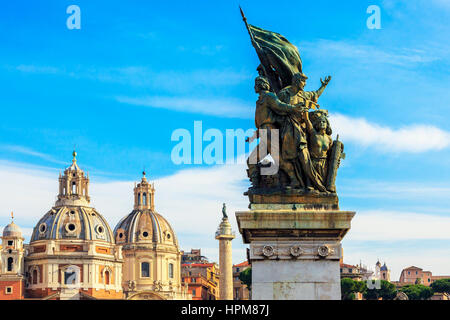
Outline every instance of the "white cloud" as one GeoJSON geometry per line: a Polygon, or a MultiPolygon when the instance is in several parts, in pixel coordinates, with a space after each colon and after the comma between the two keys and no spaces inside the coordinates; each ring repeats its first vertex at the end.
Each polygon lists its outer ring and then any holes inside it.
{"type": "Polygon", "coordinates": [[[205,99],[182,97],[161,97],[156,96],[152,97],[140,97],[136,98],[130,97],[117,97],[116,100],[121,103],[158,108],[162,108],[177,111],[202,114],[235,118],[251,119],[254,113],[254,107],[243,102],[237,99],[227,98],[229,99],[205,99]]]}
{"type": "Polygon", "coordinates": [[[16,70],[23,72],[30,73],[36,73],[53,74],[57,74],[61,72],[61,70],[55,67],[49,66],[26,65],[25,65],[20,65],[16,67],[16,70]]]}
{"type": "Polygon", "coordinates": [[[388,64],[400,66],[413,66],[419,64],[428,63],[440,59],[439,57],[430,55],[428,50],[423,50],[415,48],[411,49],[405,48],[393,48],[390,50],[384,50],[379,47],[372,45],[368,45],[353,43],[349,41],[338,41],[322,39],[312,42],[302,42],[299,46],[300,49],[310,52],[316,56],[325,58],[336,57],[344,58],[353,63],[356,58],[361,61],[371,65],[376,64],[388,64]]]}
{"type": "Polygon", "coordinates": [[[375,147],[381,151],[393,153],[399,153],[403,152],[418,153],[433,150],[441,150],[450,146],[450,133],[430,125],[411,125],[402,127],[395,129],[369,122],[363,118],[354,118],[339,114],[331,114],[330,119],[334,132],[340,135],[340,140],[355,143],[367,147],[375,147]]]}
{"type": "Polygon", "coordinates": [[[11,211],[15,212],[16,221],[27,221],[27,227],[33,227],[37,220],[48,211],[55,202],[58,188],[58,175],[57,170],[53,172],[36,167],[31,167],[25,168],[21,166],[19,167],[14,164],[0,162],[0,203],[1,217],[5,224],[9,222],[9,215],[11,211]]]}
{"type": "Polygon", "coordinates": [[[438,215],[433,215],[421,213],[408,212],[388,211],[365,211],[357,212],[352,221],[352,228],[347,236],[347,240],[368,241],[387,241],[431,239],[444,240],[450,240],[450,216],[438,215]]]}

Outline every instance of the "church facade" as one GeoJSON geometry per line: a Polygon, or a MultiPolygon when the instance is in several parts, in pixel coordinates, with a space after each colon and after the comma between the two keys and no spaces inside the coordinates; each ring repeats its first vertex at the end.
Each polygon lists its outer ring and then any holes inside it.
{"type": "Polygon", "coordinates": [[[154,210],[154,185],[148,182],[143,171],[142,181],[134,187],[134,210],[122,219],[115,228],[114,234],[117,245],[122,247],[124,263],[122,284],[125,296],[129,299],[176,299],[188,299],[188,287],[181,284],[181,258],[182,254],[174,231],[166,219],[154,210]]]}
{"type": "Polygon", "coordinates": [[[135,197],[134,210],[120,221],[113,232],[103,215],[90,205],[89,186],[89,177],[79,168],[74,151],[72,163],[59,177],[59,192],[54,206],[39,220],[34,228],[28,245],[24,244],[24,239],[20,228],[13,221],[3,229],[0,265],[0,299],[113,299],[190,299],[187,289],[181,282],[181,253],[175,233],[167,220],[154,210],[154,186],[148,182],[144,174],[142,180],[134,189],[135,197]]]}

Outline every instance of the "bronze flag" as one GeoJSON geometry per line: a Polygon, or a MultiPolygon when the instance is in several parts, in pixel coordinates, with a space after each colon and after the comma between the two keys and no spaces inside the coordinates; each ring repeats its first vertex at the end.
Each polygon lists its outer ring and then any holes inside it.
{"type": "Polygon", "coordinates": [[[260,59],[263,69],[275,92],[277,92],[292,83],[292,76],[296,73],[302,73],[302,63],[299,52],[296,46],[292,44],[283,36],[275,32],[268,31],[258,27],[248,24],[249,33],[251,33],[252,41],[260,59]]]}

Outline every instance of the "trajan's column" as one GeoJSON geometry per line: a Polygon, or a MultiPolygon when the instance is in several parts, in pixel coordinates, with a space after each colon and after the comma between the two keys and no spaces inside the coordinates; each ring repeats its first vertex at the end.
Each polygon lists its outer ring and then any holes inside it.
{"type": "Polygon", "coordinates": [[[215,237],[219,242],[219,267],[220,271],[219,286],[219,300],[233,300],[233,289],[232,266],[232,246],[231,242],[235,237],[234,231],[232,233],[231,225],[228,219],[226,212],[226,207],[224,202],[222,211],[223,217],[221,222],[216,233],[215,237]]]}

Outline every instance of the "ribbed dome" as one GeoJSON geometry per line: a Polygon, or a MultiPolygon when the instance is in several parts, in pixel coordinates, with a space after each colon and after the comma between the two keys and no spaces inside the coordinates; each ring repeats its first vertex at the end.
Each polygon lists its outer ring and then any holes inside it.
{"type": "Polygon", "coordinates": [[[3,230],[3,237],[13,237],[22,238],[22,233],[20,228],[13,222],[12,222],[6,226],[3,230]]]}
{"type": "Polygon", "coordinates": [[[44,215],[35,227],[31,238],[31,242],[39,240],[54,239],[70,239],[93,240],[101,240],[114,243],[113,234],[107,222],[102,215],[97,212],[94,208],[78,206],[68,207],[70,206],[63,206],[54,208],[44,215]]]}
{"type": "Polygon", "coordinates": [[[128,215],[119,222],[114,231],[114,235],[117,243],[160,243],[178,246],[178,242],[174,232],[168,221],[159,214],[150,209],[145,209],[141,210],[135,209],[128,215]]]}

